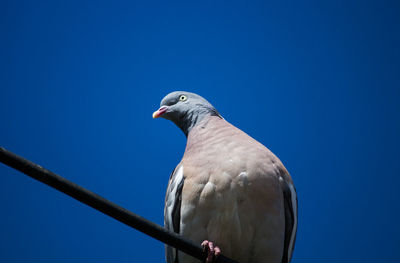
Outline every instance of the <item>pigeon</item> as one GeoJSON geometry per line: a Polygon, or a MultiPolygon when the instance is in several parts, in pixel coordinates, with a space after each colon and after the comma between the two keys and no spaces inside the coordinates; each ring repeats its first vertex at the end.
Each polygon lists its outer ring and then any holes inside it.
{"type": "MultiPolygon", "coordinates": [[[[159,109],[153,113],[153,118],[161,117],[175,123],[183,132],[187,138],[186,148],[182,159],[170,176],[165,199],[164,218],[165,227],[203,246],[208,254],[206,262],[213,262],[222,252],[225,256],[242,263],[250,262],[290,263],[295,243],[297,228],[297,194],[291,177],[282,163],[270,150],[248,135],[225,120],[207,100],[197,94],[183,91],[175,91],[162,98],[159,109]]],[[[170,246],[166,246],[166,263],[188,263],[200,261],[170,246]]]]}

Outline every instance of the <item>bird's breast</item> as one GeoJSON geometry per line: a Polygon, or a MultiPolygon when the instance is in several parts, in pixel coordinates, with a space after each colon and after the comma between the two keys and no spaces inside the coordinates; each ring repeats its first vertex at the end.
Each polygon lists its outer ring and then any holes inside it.
{"type": "MultiPolygon", "coordinates": [[[[182,196],[181,219],[181,234],[199,243],[206,239],[215,242],[222,250],[224,254],[229,255],[242,254],[252,249],[254,239],[256,238],[257,231],[264,232],[265,235],[275,238],[276,232],[282,232],[281,222],[283,217],[279,189],[277,182],[274,177],[266,176],[258,176],[244,170],[233,174],[218,170],[214,172],[207,171],[202,175],[202,171],[198,171],[198,176],[186,177],[182,196]],[[274,231],[262,229],[264,225],[269,226],[277,226],[274,231]],[[248,246],[247,248],[240,246],[248,246]]],[[[186,171],[184,166],[184,174],[191,172],[189,167],[186,171]]],[[[238,259],[246,255],[237,255],[238,259]]]]}

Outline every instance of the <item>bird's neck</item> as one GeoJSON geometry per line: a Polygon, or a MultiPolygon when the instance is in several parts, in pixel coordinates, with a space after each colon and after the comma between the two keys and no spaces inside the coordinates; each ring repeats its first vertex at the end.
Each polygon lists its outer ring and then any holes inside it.
{"type": "Polygon", "coordinates": [[[190,132],[187,137],[186,149],[185,150],[185,155],[188,154],[201,151],[210,144],[210,140],[214,139],[219,137],[219,132],[221,128],[224,129],[228,123],[220,116],[210,116],[204,119],[194,127],[190,132]]]}
{"type": "Polygon", "coordinates": [[[190,111],[185,114],[181,116],[180,120],[174,121],[174,122],[184,133],[186,137],[188,137],[190,132],[197,126],[202,123],[207,122],[210,117],[215,116],[222,118],[216,110],[210,111],[209,109],[205,109],[205,110],[200,112],[198,111],[190,111]]]}

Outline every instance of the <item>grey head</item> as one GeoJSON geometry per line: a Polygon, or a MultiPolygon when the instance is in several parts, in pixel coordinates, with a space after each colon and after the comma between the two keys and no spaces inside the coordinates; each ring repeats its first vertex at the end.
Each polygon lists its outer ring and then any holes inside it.
{"type": "Polygon", "coordinates": [[[176,91],[171,93],[170,93],[162,99],[159,110],[155,111],[153,114],[153,118],[161,117],[170,120],[176,124],[184,133],[187,137],[192,128],[196,126],[199,123],[205,118],[209,116],[217,116],[222,118],[216,109],[205,99],[197,94],[184,91],[176,91]]]}

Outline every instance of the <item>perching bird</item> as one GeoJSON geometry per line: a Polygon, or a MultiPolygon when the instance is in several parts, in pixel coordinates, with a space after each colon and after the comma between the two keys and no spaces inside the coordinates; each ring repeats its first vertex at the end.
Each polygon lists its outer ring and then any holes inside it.
{"type": "MultiPolygon", "coordinates": [[[[293,252],[297,228],[297,198],[296,191],[289,173],[281,162],[271,151],[242,131],[227,122],[210,103],[197,94],[181,91],[169,93],[161,102],[160,108],[153,114],[153,118],[162,117],[172,121],[183,131],[187,138],[187,144],[183,158],[170,176],[166,195],[164,215],[165,227],[202,245],[208,252],[208,262],[221,253],[241,263],[249,262],[286,263],[290,262],[293,252]]],[[[197,260],[167,245],[166,250],[166,259],[168,263],[177,263],[200,262],[197,260]]]]}

